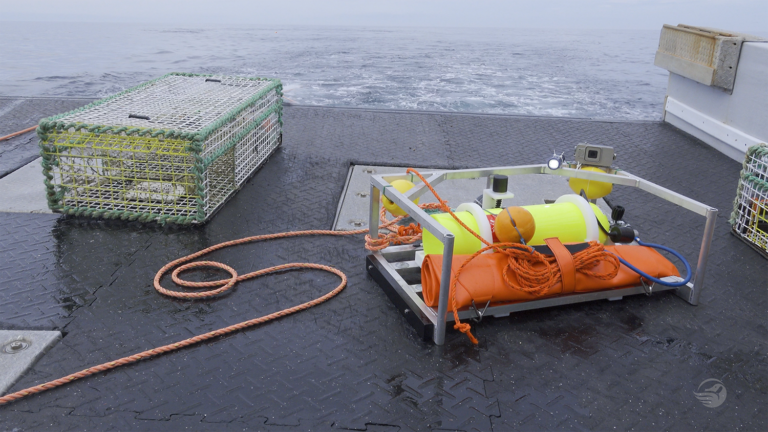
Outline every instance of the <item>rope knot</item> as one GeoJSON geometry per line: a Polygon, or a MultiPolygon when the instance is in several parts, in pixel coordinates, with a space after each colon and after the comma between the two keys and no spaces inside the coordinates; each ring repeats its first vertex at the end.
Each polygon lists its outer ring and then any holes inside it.
{"type": "Polygon", "coordinates": [[[412,223],[407,226],[398,226],[397,231],[398,236],[412,236],[420,234],[422,233],[421,227],[413,223],[412,223]]]}
{"type": "Polygon", "coordinates": [[[467,336],[473,344],[477,345],[479,343],[477,339],[473,336],[471,332],[471,328],[470,324],[466,323],[457,322],[454,326],[454,329],[458,330],[463,333],[467,335],[467,336]]]}

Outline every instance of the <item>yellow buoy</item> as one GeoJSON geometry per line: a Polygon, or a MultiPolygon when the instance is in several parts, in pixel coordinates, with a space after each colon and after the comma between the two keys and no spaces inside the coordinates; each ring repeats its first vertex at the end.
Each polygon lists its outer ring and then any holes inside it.
{"type": "MultiPolygon", "coordinates": [[[[612,184],[610,183],[584,179],[574,178],[569,178],[569,187],[577,194],[581,194],[581,190],[584,190],[588,199],[598,199],[606,196],[612,192],[612,184]]],[[[580,168],[582,170],[603,173],[606,171],[596,167],[587,167],[589,166],[580,168]]]]}
{"type": "MultiPolygon", "coordinates": [[[[382,201],[383,205],[392,215],[397,216],[403,216],[408,214],[398,206],[392,201],[386,197],[382,195],[382,201]]],[[[396,180],[391,182],[391,186],[395,188],[398,192],[404,193],[409,190],[416,186],[415,184],[407,180],[396,180]]],[[[418,197],[414,202],[416,204],[420,203],[418,197]]]]}

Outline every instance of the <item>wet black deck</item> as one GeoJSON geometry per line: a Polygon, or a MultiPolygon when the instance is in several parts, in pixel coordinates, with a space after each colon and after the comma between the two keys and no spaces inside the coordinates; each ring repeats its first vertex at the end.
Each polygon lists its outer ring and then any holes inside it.
{"type": "MultiPolygon", "coordinates": [[[[614,146],[618,154],[617,166],[720,209],[701,305],[693,307],[671,293],[519,313],[507,319],[488,319],[473,328],[481,343],[473,347],[464,336],[450,331],[445,348],[422,342],[364,270],[363,238],[313,238],[284,240],[223,251],[211,256],[244,272],[285,262],[306,261],[333,265],[348,273],[350,286],[336,298],[316,308],[212,342],[96,376],[0,408],[0,430],[220,429],[289,430],[347,429],[377,431],[454,429],[483,431],[564,429],[571,430],[764,430],[768,429],[767,263],[762,257],[729,233],[728,219],[741,166],[699,141],[657,122],[609,122],[544,118],[356,110],[286,106],[283,146],[207,226],[195,229],[160,228],[131,223],[68,219],[50,215],[0,213],[0,329],[60,329],[66,337],[14,387],[13,391],[93,365],[281,309],[322,294],[337,284],[333,276],[315,272],[281,274],[245,283],[229,295],[208,302],[177,301],[158,295],[150,285],[154,274],[167,261],[219,242],[250,235],[302,229],[330,228],[350,163],[460,168],[541,163],[556,149],[568,150],[581,141],[614,146]],[[717,410],[704,407],[692,394],[709,377],[724,382],[728,399],[717,410]]],[[[673,246],[696,261],[704,219],[631,189],[617,188],[612,201],[627,207],[626,219],[640,230],[643,239],[673,246]]],[[[37,99],[19,105],[42,115],[87,102],[37,99]]],[[[13,109],[0,116],[0,134],[25,126],[10,122],[13,109]]]]}

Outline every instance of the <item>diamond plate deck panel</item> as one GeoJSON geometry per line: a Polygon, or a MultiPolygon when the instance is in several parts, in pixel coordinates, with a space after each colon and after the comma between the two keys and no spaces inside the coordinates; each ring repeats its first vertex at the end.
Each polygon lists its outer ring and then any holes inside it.
{"type": "MultiPolygon", "coordinates": [[[[63,112],[72,110],[90,103],[93,99],[18,98],[0,97],[0,136],[4,136],[36,125],[41,118],[63,112]]],[[[39,156],[36,133],[32,131],[2,142],[0,146],[0,179],[18,168],[30,162],[39,156]]]]}
{"type": "MultiPolygon", "coordinates": [[[[243,272],[285,262],[304,261],[334,265],[349,275],[349,286],[338,297],[316,308],[150,361],[145,361],[0,407],[0,429],[37,430],[215,429],[296,430],[552,430],[663,429],[766,430],[768,389],[766,261],[730,233],[726,220],[735,191],[740,165],[697,140],[666,125],[653,122],[611,122],[503,116],[397,112],[286,106],[283,147],[206,226],[191,229],[65,218],[54,215],[0,214],[0,329],[61,330],[65,337],[11,389],[16,390],[99,363],[277,310],[312,298],[335,287],[336,278],[321,272],[289,272],[247,282],[219,299],[199,302],[174,300],[157,295],[150,285],[155,272],[167,261],[219,242],[249,235],[331,226],[350,164],[401,165],[459,168],[540,163],[557,147],[566,150],[583,141],[616,147],[619,167],[720,209],[701,305],[693,307],[670,293],[518,313],[504,319],[487,319],[473,328],[481,343],[473,347],[463,335],[450,331],[443,348],[421,341],[365,271],[362,237],[289,239],[219,251],[211,255],[243,272]],[[707,377],[721,379],[728,389],[728,400],[716,410],[703,407],[692,394],[707,377]]],[[[693,258],[698,252],[704,219],[627,188],[616,187],[612,201],[627,207],[626,219],[640,230],[642,239],[666,244],[693,258]]]]}

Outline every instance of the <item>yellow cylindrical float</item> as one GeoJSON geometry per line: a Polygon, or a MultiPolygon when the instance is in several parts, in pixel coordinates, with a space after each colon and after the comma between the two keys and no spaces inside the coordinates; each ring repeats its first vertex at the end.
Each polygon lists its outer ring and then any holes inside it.
{"type": "MultiPolygon", "coordinates": [[[[532,214],[535,224],[535,233],[527,244],[534,245],[544,244],[544,238],[558,237],[562,243],[574,243],[595,240],[605,244],[607,237],[597,224],[599,220],[603,227],[609,227],[609,221],[600,208],[577,195],[563,195],[552,204],[520,206],[532,214]]],[[[482,209],[476,204],[461,204],[455,213],[462,222],[489,242],[493,242],[491,222],[503,209],[482,209]]],[[[454,234],[454,254],[468,255],[476,252],[484,246],[482,242],[463,228],[448,213],[431,214],[435,220],[454,234]]],[[[425,228],[422,240],[425,254],[443,254],[443,243],[425,228]]]]}

